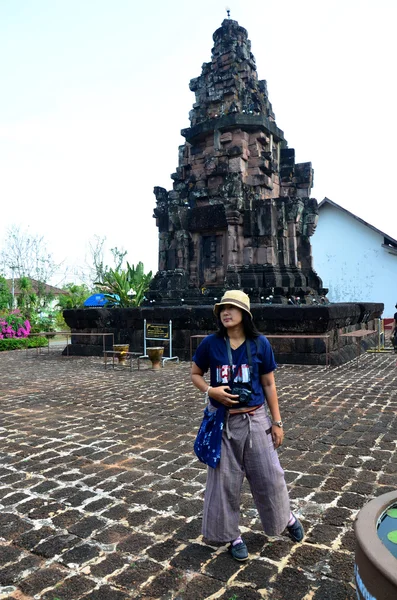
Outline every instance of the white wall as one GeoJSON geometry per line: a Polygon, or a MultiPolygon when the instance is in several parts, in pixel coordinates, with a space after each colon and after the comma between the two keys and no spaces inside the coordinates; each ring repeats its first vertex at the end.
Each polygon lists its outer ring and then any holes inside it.
{"type": "Polygon", "coordinates": [[[329,288],[328,299],[332,302],[382,302],[385,306],[382,317],[392,317],[396,311],[394,307],[397,302],[397,255],[389,253],[382,245],[384,241],[384,237],[345,212],[326,203],[320,208],[318,224],[315,232],[311,239],[314,269],[322,279],[325,288],[329,288]]]}

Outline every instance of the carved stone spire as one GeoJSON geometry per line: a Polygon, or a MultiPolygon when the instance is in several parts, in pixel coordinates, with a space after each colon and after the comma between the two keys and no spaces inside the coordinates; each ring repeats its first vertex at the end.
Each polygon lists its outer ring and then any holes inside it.
{"type": "Polygon", "coordinates": [[[255,59],[251,51],[251,45],[247,35],[247,31],[234,20],[226,19],[213,36],[215,44],[212,50],[212,61],[204,64],[200,76],[191,80],[190,89],[196,94],[196,101],[190,114],[190,119],[192,127],[208,119],[216,118],[231,114],[262,115],[274,121],[274,114],[268,100],[267,93],[266,81],[258,81],[255,59]]]}
{"type": "Polygon", "coordinates": [[[179,150],[179,164],[175,173],[171,176],[174,181],[173,190],[168,192],[162,188],[155,188],[157,203],[155,214],[159,231],[159,270],[151,286],[151,298],[172,304],[182,293],[188,303],[204,303],[203,292],[210,297],[219,296],[225,288],[238,287],[248,292],[253,302],[271,294],[278,302],[287,302],[290,296],[312,297],[322,291],[321,281],[312,268],[310,238],[314,230],[317,216],[317,201],[310,199],[313,176],[311,163],[295,165],[294,150],[289,149],[283,133],[276,125],[274,113],[268,97],[266,81],[258,80],[256,65],[246,30],[232,19],[225,19],[213,36],[214,42],[211,61],[203,64],[201,75],[190,82],[190,88],[197,98],[190,113],[191,126],[181,132],[187,141],[179,150]]]}

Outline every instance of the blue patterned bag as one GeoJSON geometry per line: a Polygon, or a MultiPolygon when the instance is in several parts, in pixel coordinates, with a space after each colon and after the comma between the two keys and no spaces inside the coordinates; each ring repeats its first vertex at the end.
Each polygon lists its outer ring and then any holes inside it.
{"type": "Polygon", "coordinates": [[[212,468],[216,468],[219,462],[221,454],[221,447],[223,428],[226,411],[225,406],[222,405],[215,411],[210,412],[208,406],[204,409],[204,415],[194,445],[194,451],[198,459],[212,468]]]}

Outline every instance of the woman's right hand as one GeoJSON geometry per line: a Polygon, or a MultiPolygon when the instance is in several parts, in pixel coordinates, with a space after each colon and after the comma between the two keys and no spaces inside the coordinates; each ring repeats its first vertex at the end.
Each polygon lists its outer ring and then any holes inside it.
{"type": "Polygon", "coordinates": [[[239,403],[238,401],[239,395],[232,394],[230,389],[228,385],[223,386],[211,387],[208,392],[208,396],[218,402],[228,407],[231,407],[239,403]]]}

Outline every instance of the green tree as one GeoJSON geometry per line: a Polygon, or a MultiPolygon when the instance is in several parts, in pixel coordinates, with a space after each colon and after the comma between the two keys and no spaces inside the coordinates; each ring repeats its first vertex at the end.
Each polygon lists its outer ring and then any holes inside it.
{"type": "Polygon", "coordinates": [[[59,296],[57,307],[63,310],[68,309],[72,309],[79,308],[83,307],[84,301],[89,297],[91,293],[87,285],[83,284],[79,285],[71,283],[67,283],[63,288],[67,293],[59,296]]]}
{"type": "Polygon", "coordinates": [[[38,298],[32,287],[32,283],[29,277],[21,276],[18,281],[18,285],[19,291],[17,298],[17,305],[23,314],[30,318],[31,318],[37,307],[38,303],[38,298]]]}
{"type": "Polygon", "coordinates": [[[0,310],[3,309],[7,309],[12,307],[12,294],[9,289],[6,280],[3,276],[0,275],[0,310]]]}
{"type": "Polygon", "coordinates": [[[51,304],[55,298],[55,295],[51,292],[46,292],[46,284],[38,280],[37,285],[37,293],[36,291],[37,299],[37,309],[41,312],[46,311],[50,308],[51,304]]]}
{"type": "Polygon", "coordinates": [[[42,318],[52,319],[53,315],[49,314],[51,303],[55,297],[52,292],[46,292],[46,285],[41,282],[35,282],[33,287],[32,281],[28,276],[23,276],[18,279],[18,286],[17,305],[23,314],[30,319],[33,324],[42,318]]]}
{"type": "Polygon", "coordinates": [[[135,307],[140,305],[144,299],[145,293],[149,287],[150,282],[152,278],[152,271],[146,274],[144,272],[144,265],[140,261],[136,266],[130,265],[127,261],[127,268],[124,270],[108,269],[100,281],[95,282],[95,285],[99,286],[103,291],[109,303],[114,302],[114,294],[119,297],[118,303],[120,307],[135,307]]]}

